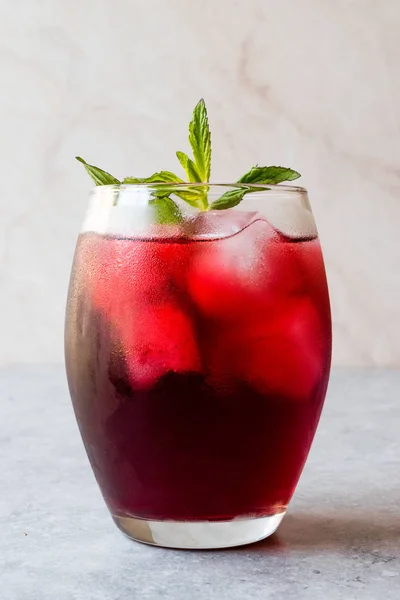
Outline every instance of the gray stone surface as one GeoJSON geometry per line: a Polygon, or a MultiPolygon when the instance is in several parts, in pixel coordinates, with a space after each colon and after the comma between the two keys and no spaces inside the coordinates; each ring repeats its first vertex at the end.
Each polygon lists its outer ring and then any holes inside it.
{"type": "Polygon", "coordinates": [[[0,600],[129,600],[141,599],[200,600],[303,600],[399,600],[400,593],[400,371],[334,371],[325,409],[310,457],[287,516],[277,534],[265,542],[234,550],[193,552],[159,549],[136,544],[123,537],[111,522],[86,459],[70,404],[64,373],[61,368],[11,368],[0,371],[0,600]]]}

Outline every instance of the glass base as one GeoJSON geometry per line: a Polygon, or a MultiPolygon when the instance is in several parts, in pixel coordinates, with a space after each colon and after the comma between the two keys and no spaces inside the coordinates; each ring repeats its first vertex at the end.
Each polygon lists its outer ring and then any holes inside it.
{"type": "Polygon", "coordinates": [[[159,521],[140,519],[132,517],[125,517],[113,516],[114,521],[119,529],[131,539],[144,543],[164,547],[184,549],[212,549],[225,548],[253,543],[262,540],[275,532],[284,517],[285,511],[271,516],[247,518],[240,518],[228,521],[207,521],[193,522],[171,521],[159,521]]]}

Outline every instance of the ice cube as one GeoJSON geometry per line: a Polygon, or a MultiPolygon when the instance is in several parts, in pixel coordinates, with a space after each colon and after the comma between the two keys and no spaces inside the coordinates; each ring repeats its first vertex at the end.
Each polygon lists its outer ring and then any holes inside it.
{"type": "Polygon", "coordinates": [[[186,263],[190,249],[188,245],[110,238],[93,238],[91,244],[91,261],[84,260],[86,279],[83,289],[89,296],[89,301],[93,309],[100,312],[109,329],[113,342],[121,348],[133,386],[141,387],[151,385],[163,374],[171,370],[180,372],[187,371],[199,372],[200,360],[195,338],[195,333],[190,318],[179,305],[185,284],[186,263]]]}
{"type": "Polygon", "coordinates": [[[156,306],[144,306],[127,322],[118,324],[118,333],[125,354],[129,378],[133,387],[141,388],[153,386],[158,378],[170,371],[179,372],[199,372],[201,368],[200,357],[196,342],[194,328],[189,316],[177,306],[170,304],[156,306]]]}
{"type": "Polygon", "coordinates": [[[291,299],[281,310],[280,314],[268,315],[252,323],[238,322],[236,327],[219,330],[214,343],[209,344],[209,368],[211,381],[223,385],[230,381],[233,386],[238,381],[246,382],[260,393],[295,400],[309,400],[322,375],[327,355],[329,343],[319,315],[311,300],[305,298],[291,299]]]}
{"type": "Polygon", "coordinates": [[[276,315],[271,321],[267,317],[264,323],[260,324],[252,329],[238,331],[240,350],[236,364],[239,371],[245,379],[261,393],[270,393],[298,400],[308,400],[322,375],[327,354],[326,350],[328,341],[324,335],[321,318],[312,302],[306,298],[293,299],[285,308],[280,316],[276,315]]]}
{"type": "Polygon", "coordinates": [[[298,270],[295,254],[291,251],[294,244],[286,242],[266,221],[258,220],[233,237],[200,244],[193,255],[189,275],[188,285],[190,293],[198,307],[205,316],[221,320],[229,320],[246,319],[254,312],[272,311],[281,301],[282,297],[302,290],[303,282],[302,275],[298,270]]]}
{"type": "Polygon", "coordinates": [[[246,196],[246,204],[248,208],[253,208],[260,211],[263,217],[278,231],[287,237],[295,239],[310,238],[317,236],[317,232],[315,223],[307,195],[294,197],[291,191],[285,191],[282,187],[276,195],[272,189],[264,198],[265,192],[254,192],[246,196]]]}
{"type": "Polygon", "coordinates": [[[171,300],[175,289],[185,285],[184,276],[187,268],[186,264],[189,259],[188,245],[183,244],[124,239],[102,238],[96,247],[96,254],[91,274],[88,278],[87,285],[94,307],[101,310],[106,318],[113,321],[123,319],[138,306],[148,303],[157,304],[171,300]]]}
{"type": "Polygon", "coordinates": [[[256,212],[244,211],[235,211],[229,212],[213,210],[207,212],[197,213],[182,225],[183,233],[192,239],[201,239],[205,240],[220,239],[224,239],[232,236],[238,233],[257,219],[260,215],[256,212]]]}

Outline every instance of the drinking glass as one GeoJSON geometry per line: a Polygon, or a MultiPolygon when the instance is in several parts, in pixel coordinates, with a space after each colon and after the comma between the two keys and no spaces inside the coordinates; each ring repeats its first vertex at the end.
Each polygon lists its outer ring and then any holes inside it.
{"type": "Polygon", "coordinates": [[[115,524],[132,539],[157,545],[180,548],[219,548],[249,543],[268,537],[279,526],[303,469],[318,423],[327,388],[331,355],[331,323],[329,299],[322,253],[306,190],[295,186],[215,185],[144,185],[98,186],[91,192],[89,206],[76,247],[68,297],[65,340],[67,377],[75,414],[92,469],[115,524]],[[207,193],[210,204],[228,192],[234,196],[243,190],[243,201],[232,209],[197,212],[186,203],[198,192],[207,193]]]}

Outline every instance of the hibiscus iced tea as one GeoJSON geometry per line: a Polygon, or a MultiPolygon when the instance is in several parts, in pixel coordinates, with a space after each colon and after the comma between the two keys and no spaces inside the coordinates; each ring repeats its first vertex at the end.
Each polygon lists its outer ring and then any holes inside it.
{"type": "Polygon", "coordinates": [[[296,486],[314,436],[326,390],[330,360],[330,310],[323,262],[318,237],[288,238],[260,215],[232,234],[161,237],[154,235],[137,237],[85,232],[79,238],[71,281],[66,334],[67,371],[74,408],[90,462],[109,509],[116,520],[130,518],[159,521],[198,522],[223,521],[283,514],[296,486]]]}

